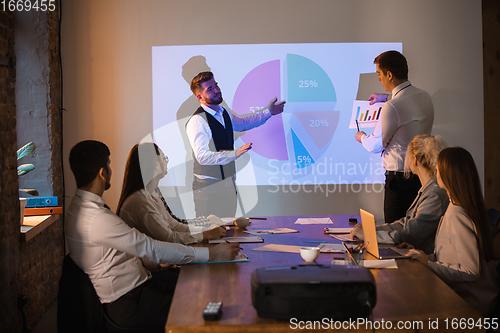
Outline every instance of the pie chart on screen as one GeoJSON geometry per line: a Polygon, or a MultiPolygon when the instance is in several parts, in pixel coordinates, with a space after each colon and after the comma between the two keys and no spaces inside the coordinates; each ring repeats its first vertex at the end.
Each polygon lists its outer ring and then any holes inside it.
{"type": "Polygon", "coordinates": [[[244,133],[240,138],[246,143],[253,143],[252,151],[264,158],[290,162],[295,168],[300,169],[313,164],[320,159],[332,141],[339,121],[340,111],[335,111],[335,106],[337,99],[335,89],[329,76],[317,63],[303,56],[294,54],[287,54],[285,59],[268,61],[252,69],[243,79],[236,90],[233,101],[232,110],[237,114],[247,114],[267,106],[270,100],[276,97],[280,100],[287,100],[283,114],[274,116],[262,126],[244,133]]]}

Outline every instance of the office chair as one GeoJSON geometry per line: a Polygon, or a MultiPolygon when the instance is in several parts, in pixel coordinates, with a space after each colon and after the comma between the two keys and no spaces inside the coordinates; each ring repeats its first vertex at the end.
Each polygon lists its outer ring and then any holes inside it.
{"type": "MultiPolygon", "coordinates": [[[[488,214],[490,222],[492,241],[494,255],[497,259],[500,258],[500,224],[499,226],[500,218],[500,212],[493,208],[488,209],[488,214]]],[[[498,320],[500,317],[500,292],[497,301],[497,305],[493,313],[488,316],[491,318],[495,318],[498,320]]],[[[500,284],[500,262],[496,268],[497,273],[498,277],[499,286],[500,284]]],[[[499,332],[500,330],[488,329],[487,332],[499,332]]]]}
{"type": "Polygon", "coordinates": [[[146,327],[140,328],[128,328],[122,327],[116,324],[107,316],[91,282],[89,278],[74,262],[68,254],[63,260],[62,275],[59,284],[57,319],[58,333],[116,333],[127,332],[132,333],[159,332],[163,332],[163,329],[146,327]]]}
{"type": "Polygon", "coordinates": [[[493,208],[489,208],[491,209],[488,209],[488,215],[490,223],[490,224],[492,228],[497,227],[500,220],[500,212],[497,210],[493,208]]]}
{"type": "Polygon", "coordinates": [[[497,210],[493,208],[489,209],[488,210],[488,215],[490,223],[491,234],[491,238],[493,243],[493,248],[495,255],[495,256],[500,258],[500,224],[499,226],[500,218],[500,212],[497,210]]]}

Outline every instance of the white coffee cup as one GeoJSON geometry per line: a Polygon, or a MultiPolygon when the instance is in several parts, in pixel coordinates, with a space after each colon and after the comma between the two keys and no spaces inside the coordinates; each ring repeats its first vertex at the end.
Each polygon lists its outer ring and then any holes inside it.
{"type": "Polygon", "coordinates": [[[236,227],[239,228],[244,228],[249,225],[249,218],[247,217],[240,217],[233,220],[234,225],[238,226],[236,227]]]}
{"type": "Polygon", "coordinates": [[[320,249],[317,247],[302,247],[300,250],[300,254],[303,259],[307,262],[313,262],[319,257],[320,253],[320,249]]]}

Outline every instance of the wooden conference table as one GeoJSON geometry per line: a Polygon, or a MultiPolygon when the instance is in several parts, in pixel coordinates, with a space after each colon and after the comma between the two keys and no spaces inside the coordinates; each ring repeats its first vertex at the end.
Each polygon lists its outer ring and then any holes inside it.
{"type": "MultiPolygon", "coordinates": [[[[348,222],[349,215],[331,215],[332,224],[302,225],[294,223],[298,217],[269,217],[265,220],[251,220],[251,224],[247,229],[267,229],[285,227],[299,230],[299,233],[262,235],[264,243],[240,245],[251,262],[183,265],[181,269],[166,326],[166,333],[189,332],[287,332],[299,331],[298,327],[286,321],[259,318],[251,302],[251,275],[254,270],[260,267],[295,265],[303,263],[300,254],[256,251],[250,249],[268,244],[280,244],[310,246],[317,246],[319,243],[310,243],[305,241],[318,240],[334,243],[341,243],[322,232],[324,227],[352,227],[348,222]],[[203,320],[202,312],[209,301],[223,301],[222,314],[220,320],[212,322],[203,320]]],[[[377,288],[377,300],[372,319],[376,331],[362,325],[352,330],[352,326],[344,331],[363,332],[383,331],[400,332],[442,332],[446,327],[453,332],[460,331],[460,327],[452,328],[453,320],[456,325],[460,319],[477,322],[482,316],[460,297],[433,273],[419,262],[407,259],[397,259],[398,269],[372,269],[377,288]],[[437,320],[438,329],[429,328],[429,321],[436,325],[437,320]],[[382,323],[381,321],[391,321],[392,329],[382,323]],[[424,327],[420,327],[412,321],[421,321],[424,327]],[[396,329],[398,324],[407,329],[396,329]]],[[[316,261],[320,264],[331,264],[334,257],[343,259],[343,255],[322,253],[316,261]]],[[[232,227],[226,236],[252,236],[232,227]]],[[[466,332],[485,332],[477,327],[466,332]]],[[[205,244],[201,246],[212,246],[205,244]]]]}

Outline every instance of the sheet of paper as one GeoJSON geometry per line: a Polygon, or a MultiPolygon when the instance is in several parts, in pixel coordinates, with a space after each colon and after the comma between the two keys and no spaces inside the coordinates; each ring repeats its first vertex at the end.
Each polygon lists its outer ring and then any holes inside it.
{"type": "Polygon", "coordinates": [[[227,217],[225,218],[221,218],[223,225],[233,225],[233,222],[235,218],[233,217],[227,217]]]}
{"type": "Polygon", "coordinates": [[[397,269],[398,267],[395,259],[384,259],[382,260],[364,260],[363,263],[364,267],[370,268],[387,269],[397,269]]]}
{"type": "Polygon", "coordinates": [[[345,242],[362,242],[362,240],[358,239],[359,238],[351,239],[350,234],[330,234],[331,237],[345,242]]]}
{"type": "Polygon", "coordinates": [[[197,264],[214,263],[222,263],[241,262],[250,262],[250,261],[246,255],[240,252],[239,252],[237,256],[232,260],[226,261],[220,261],[208,262],[190,263],[193,264],[197,264]]]}
{"type": "MultiPolygon", "coordinates": [[[[234,221],[235,217],[228,217],[224,218],[221,218],[222,224],[226,226],[232,226],[234,225],[234,221]]],[[[253,224],[252,223],[250,220],[249,225],[253,224]]]]}
{"type": "Polygon", "coordinates": [[[294,229],[286,228],[278,228],[274,229],[270,229],[252,230],[248,230],[244,232],[254,235],[267,234],[275,234],[294,233],[298,233],[299,231],[294,229]]]}
{"type": "Polygon", "coordinates": [[[324,228],[324,232],[330,234],[339,234],[350,233],[353,228],[352,227],[349,227],[345,228],[324,228]]]}
{"type": "MultiPolygon", "coordinates": [[[[321,243],[325,243],[328,241],[316,239],[302,238],[302,241],[305,243],[314,243],[318,244],[321,243]]],[[[308,246],[312,246],[310,245],[305,245],[308,246]]]]}
{"type": "Polygon", "coordinates": [[[209,240],[210,245],[211,244],[215,244],[224,243],[226,240],[231,243],[261,243],[265,241],[259,236],[251,236],[249,237],[228,237],[216,239],[209,240]]]}
{"type": "Polygon", "coordinates": [[[333,224],[333,223],[330,218],[326,217],[327,218],[298,218],[295,223],[296,224],[333,224]]]}
{"type": "Polygon", "coordinates": [[[321,253],[343,253],[346,251],[345,250],[342,244],[323,243],[318,245],[319,248],[321,253]]]}
{"type": "MultiPolygon", "coordinates": [[[[362,261],[362,265],[367,268],[374,269],[398,269],[398,267],[395,259],[385,259],[383,260],[364,260],[362,261]]],[[[332,264],[337,265],[349,265],[346,261],[341,259],[337,261],[337,259],[332,261],[332,264]]]]}
{"type": "Polygon", "coordinates": [[[398,268],[398,264],[396,263],[396,259],[385,259],[381,260],[363,260],[363,265],[367,268],[387,268],[396,269],[398,268]]]}
{"type": "Polygon", "coordinates": [[[304,246],[287,245],[277,244],[270,244],[264,246],[252,249],[254,251],[262,251],[275,252],[296,253],[300,253],[300,249],[304,246]]]}

